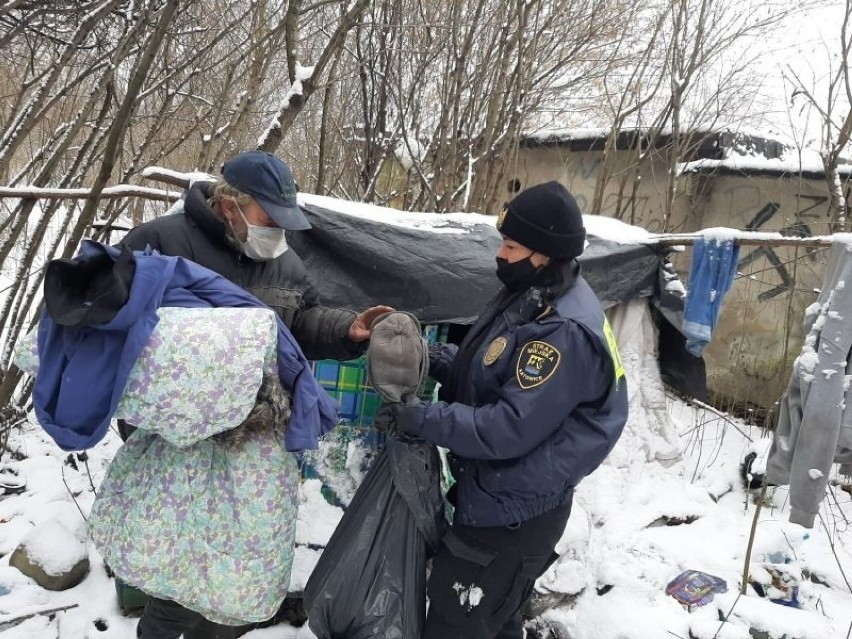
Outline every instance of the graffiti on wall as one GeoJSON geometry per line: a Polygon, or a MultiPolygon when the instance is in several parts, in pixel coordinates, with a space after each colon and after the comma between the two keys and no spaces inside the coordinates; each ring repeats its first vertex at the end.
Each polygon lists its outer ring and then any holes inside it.
{"type": "Polygon", "coordinates": [[[569,180],[578,180],[582,182],[595,181],[597,178],[597,174],[603,160],[601,156],[591,157],[584,157],[580,156],[571,158],[571,162],[566,165],[569,180]]]}
{"type": "MultiPolygon", "coordinates": [[[[624,197],[620,198],[617,193],[606,193],[601,208],[604,215],[614,217],[626,223],[639,226],[651,233],[660,233],[664,229],[662,220],[654,216],[650,204],[651,197],[645,196],[637,196],[628,202],[625,208],[624,203],[624,197]],[[621,216],[615,215],[619,210],[621,205],[621,216]]],[[[572,192],[581,211],[587,212],[591,210],[592,196],[581,192],[572,192]]]]}
{"type": "Polygon", "coordinates": [[[564,182],[574,196],[582,212],[590,211],[594,193],[598,170],[602,162],[601,157],[572,157],[570,162],[564,164],[565,177],[564,182]]]}
{"type": "MultiPolygon", "coordinates": [[[[648,195],[637,195],[631,198],[629,186],[626,196],[612,190],[617,183],[614,181],[604,194],[601,209],[603,215],[612,216],[627,223],[640,226],[651,233],[663,233],[663,221],[654,211],[651,205],[653,198],[648,195]]],[[[580,157],[573,157],[564,166],[564,182],[574,196],[581,210],[587,212],[591,210],[599,170],[603,161],[600,156],[580,157]]]]}
{"type": "MultiPolygon", "coordinates": [[[[689,198],[681,199],[676,215],[678,231],[698,230],[696,214],[701,215],[704,220],[715,219],[723,226],[732,226],[750,231],[774,231],[787,236],[810,237],[825,219],[828,196],[802,194],[794,181],[775,182],[762,188],[756,183],[769,184],[761,180],[725,178],[713,184],[714,189],[705,193],[690,193],[689,198]],[[785,224],[785,218],[797,220],[792,224],[785,224]],[[709,202],[705,198],[711,198],[712,205],[704,208],[709,202]],[[690,198],[700,198],[700,203],[690,198]]],[[[631,201],[629,192],[620,198],[616,189],[606,188],[601,209],[603,214],[616,217],[627,223],[637,225],[652,233],[663,233],[665,222],[663,218],[664,203],[659,180],[651,179],[640,188],[631,201]]],[[[755,268],[761,275],[760,280],[768,282],[768,289],[757,295],[761,302],[770,300],[790,290],[795,285],[793,269],[789,265],[790,249],[766,246],[742,247],[740,269],[755,268]]],[[[538,182],[549,174],[548,179],[559,179],[569,188],[583,211],[591,211],[596,182],[603,160],[599,154],[579,153],[561,157],[557,174],[552,164],[535,177],[538,182]]],[[[816,263],[816,252],[808,251],[806,257],[816,263]]],[[[668,231],[674,230],[670,223],[668,231]]]]}
{"type": "MultiPolygon", "coordinates": [[[[739,268],[744,269],[764,257],[770,265],[778,280],[777,284],[770,289],[759,294],[758,299],[762,301],[767,301],[790,290],[794,286],[794,281],[786,265],[786,258],[782,258],[775,247],[767,246],[756,246],[748,253],[740,258],[739,268]]],[[[769,202],[757,211],[745,226],[746,231],[759,231],[772,221],[783,206],[777,202],[769,202]]],[[[818,218],[821,212],[816,209],[828,201],[827,196],[800,196],[801,200],[809,201],[809,206],[799,211],[798,215],[799,219],[811,217],[818,218]]],[[[786,236],[807,237],[814,236],[811,227],[803,220],[791,225],[787,225],[775,230],[786,236]]],[[[816,258],[814,252],[809,252],[808,255],[813,262],[816,258]]]]}

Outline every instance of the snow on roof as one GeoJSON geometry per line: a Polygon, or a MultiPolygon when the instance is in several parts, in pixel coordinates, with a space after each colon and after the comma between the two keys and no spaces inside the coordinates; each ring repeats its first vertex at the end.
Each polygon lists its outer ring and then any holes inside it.
{"type": "Polygon", "coordinates": [[[600,127],[594,128],[562,128],[544,129],[536,132],[524,133],[521,137],[522,141],[550,141],[554,142],[576,140],[591,140],[605,138],[610,134],[611,129],[600,127]]]}
{"type": "MultiPolygon", "coordinates": [[[[748,139],[776,141],[786,145],[792,144],[792,139],[779,132],[761,130],[737,124],[720,124],[712,126],[695,126],[683,131],[683,135],[698,136],[713,136],[724,135],[729,139],[749,140],[748,139]]],[[[544,141],[553,142],[577,140],[589,140],[604,139],[610,135],[612,129],[608,127],[558,127],[542,129],[534,132],[524,132],[520,139],[530,141],[544,141]]],[[[633,126],[622,126],[618,132],[629,135],[639,134],[649,134],[653,131],[649,127],[633,126]]],[[[661,136],[670,136],[673,132],[671,126],[666,126],[659,129],[656,133],[661,136]]]]}
{"type": "MultiPolygon", "coordinates": [[[[761,130],[737,124],[725,123],[718,123],[712,126],[695,126],[682,130],[682,134],[695,137],[724,135],[729,138],[746,139],[761,139],[778,141],[784,144],[791,144],[792,140],[777,132],[761,130]]],[[[537,131],[522,133],[522,140],[540,140],[556,142],[561,141],[602,139],[608,137],[613,129],[609,127],[557,127],[553,128],[544,128],[537,131]]],[[[653,133],[662,136],[669,136],[673,134],[672,126],[664,126],[657,130],[644,126],[625,125],[619,128],[619,134],[649,134],[653,133]]]]}
{"type": "MultiPolygon", "coordinates": [[[[814,149],[792,149],[785,147],[781,157],[768,158],[761,154],[750,152],[744,152],[740,149],[729,148],[724,150],[724,157],[720,159],[701,159],[677,165],[677,173],[703,173],[719,171],[750,174],[759,173],[778,175],[783,174],[802,174],[818,177],[824,176],[825,171],[821,155],[814,149]]],[[[838,168],[841,174],[848,175],[852,172],[852,165],[842,165],[838,168]]]]}
{"type": "MultiPolygon", "coordinates": [[[[696,127],[683,132],[683,136],[691,136],[698,144],[694,151],[694,159],[677,165],[678,174],[697,173],[759,174],[779,176],[788,174],[803,175],[812,179],[821,179],[825,172],[820,152],[812,148],[799,148],[783,137],[775,133],[767,133],[736,126],[718,126],[714,127],[696,127]]],[[[577,128],[544,130],[522,136],[521,145],[569,145],[573,142],[601,143],[612,133],[610,128],[577,128]]],[[[633,145],[637,135],[649,135],[653,132],[648,128],[622,127],[619,131],[619,136],[633,145]]],[[[658,145],[667,144],[672,132],[669,127],[656,132],[658,145]]],[[[852,175],[852,164],[841,162],[839,169],[842,176],[852,175]]],[[[585,145],[579,150],[590,150],[600,145],[589,144],[588,149],[585,145]]]]}
{"type": "MultiPolygon", "coordinates": [[[[610,136],[612,129],[608,127],[558,127],[542,129],[534,132],[526,132],[521,135],[521,142],[558,144],[565,142],[603,140],[610,136]]],[[[685,135],[696,137],[710,137],[725,134],[734,135],[741,137],[766,138],[766,134],[753,130],[748,130],[738,126],[718,125],[716,126],[697,126],[681,132],[685,135]]],[[[618,133],[625,136],[646,135],[656,135],[664,138],[672,135],[672,128],[667,126],[654,130],[646,126],[628,126],[619,127],[618,133]]]]}
{"type": "MultiPolygon", "coordinates": [[[[451,213],[417,212],[404,211],[388,207],[302,192],[296,194],[299,205],[314,206],[351,216],[404,228],[441,233],[465,234],[473,231],[477,226],[484,225],[495,227],[497,219],[495,215],[458,212],[451,213]]],[[[629,225],[614,219],[601,216],[584,215],[584,223],[589,234],[618,243],[641,243],[647,240],[649,234],[642,228],[629,225]]],[[[210,181],[216,178],[204,173],[189,173],[173,171],[159,167],[151,167],[143,171],[144,176],[170,177],[174,182],[210,181]]]]}

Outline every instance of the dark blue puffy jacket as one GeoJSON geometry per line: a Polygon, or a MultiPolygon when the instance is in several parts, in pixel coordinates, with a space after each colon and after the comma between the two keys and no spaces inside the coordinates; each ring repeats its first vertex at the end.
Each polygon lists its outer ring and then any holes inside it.
{"type": "Polygon", "coordinates": [[[472,360],[467,380],[453,380],[442,377],[452,374],[453,346],[433,354],[429,372],[440,382],[452,382],[457,389],[454,401],[433,403],[426,411],[421,436],[451,450],[451,469],[457,482],[456,522],[473,526],[497,526],[522,522],[562,505],[572,496],[574,487],[603,461],[618,440],[627,419],[628,405],[626,381],[615,342],[598,300],[584,279],[579,276],[573,286],[554,301],[550,311],[530,322],[522,319],[523,296],[494,319],[472,360]]]}

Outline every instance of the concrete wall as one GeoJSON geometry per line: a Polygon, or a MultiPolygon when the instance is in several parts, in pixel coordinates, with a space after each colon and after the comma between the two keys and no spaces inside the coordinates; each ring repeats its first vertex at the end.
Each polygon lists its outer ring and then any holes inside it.
{"type": "MultiPolygon", "coordinates": [[[[741,246],[738,271],[743,275],[737,278],[726,298],[713,340],[705,352],[708,369],[708,383],[712,391],[725,397],[769,407],[780,397],[789,379],[791,365],[801,348],[804,309],[815,301],[822,281],[827,250],[800,249],[785,247],[741,246]]],[[[710,178],[704,196],[702,216],[696,220],[695,229],[722,226],[746,230],[796,232],[803,235],[820,235],[828,233],[828,203],[825,184],[819,181],[788,178],[750,178],[735,176],[710,178]]]]}
{"type": "MultiPolygon", "coordinates": [[[[517,167],[508,173],[507,184],[517,178],[520,189],[551,180],[560,181],[571,191],[584,211],[590,210],[594,196],[596,182],[602,165],[602,153],[595,151],[571,152],[557,146],[520,149],[517,167]]],[[[617,177],[610,181],[604,193],[602,210],[612,213],[619,209],[619,202],[623,202],[621,220],[654,232],[662,232],[665,196],[665,179],[666,169],[662,162],[648,162],[644,164],[641,178],[636,182],[631,159],[624,152],[615,154],[610,174],[617,177]],[[618,179],[626,174],[628,178],[625,192],[619,192],[618,179]]],[[[678,201],[668,225],[669,232],[684,230],[688,227],[686,220],[690,214],[689,203],[678,201]]],[[[513,195],[508,189],[504,199],[509,199],[513,195]]]]}
{"type": "MultiPolygon", "coordinates": [[[[722,400],[738,403],[748,403],[767,408],[776,402],[788,383],[791,363],[801,349],[803,310],[815,300],[823,275],[826,250],[743,246],[740,253],[739,274],[725,300],[713,340],[705,352],[710,390],[722,400]]],[[[794,177],[765,177],[684,175],[679,178],[669,231],[689,232],[717,226],[753,231],[794,231],[804,235],[820,235],[828,233],[828,203],[825,182],[794,177]]],[[[558,180],[570,189],[584,209],[589,210],[602,160],[601,152],[571,152],[557,146],[521,149],[517,166],[507,173],[507,199],[513,195],[509,187],[516,178],[522,188],[550,180],[558,180]]],[[[622,215],[622,220],[658,233],[664,228],[665,167],[661,164],[645,166],[633,199],[622,215]]],[[[687,286],[692,253],[688,248],[672,258],[687,286]]],[[[612,184],[604,194],[604,212],[617,210],[619,200],[618,185],[612,184]]],[[[624,162],[617,158],[616,171],[630,171],[626,153],[624,162]]]]}

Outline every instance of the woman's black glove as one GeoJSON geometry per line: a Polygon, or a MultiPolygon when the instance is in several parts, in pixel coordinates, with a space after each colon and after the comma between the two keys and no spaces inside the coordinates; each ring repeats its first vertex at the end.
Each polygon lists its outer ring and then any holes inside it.
{"type": "Polygon", "coordinates": [[[400,403],[384,404],[377,412],[374,417],[374,424],[378,430],[390,433],[397,429],[409,434],[420,437],[424,427],[426,409],[429,405],[425,402],[417,401],[405,404],[400,403]]]}

